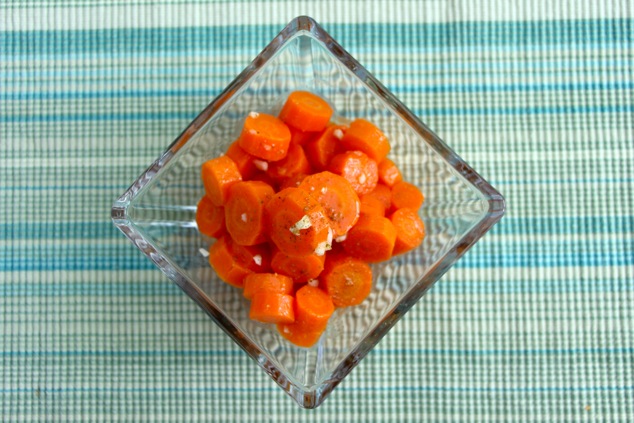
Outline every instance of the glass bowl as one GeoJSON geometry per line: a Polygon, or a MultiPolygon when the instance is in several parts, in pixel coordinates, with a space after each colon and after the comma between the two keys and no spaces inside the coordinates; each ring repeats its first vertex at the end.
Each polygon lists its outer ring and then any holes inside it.
{"type": "Polygon", "coordinates": [[[167,149],[114,203],[111,214],[114,224],[152,261],[189,296],[302,407],[311,408],[319,406],[329,394],[421,296],[486,232],[502,217],[505,207],[504,198],[432,132],[310,17],[298,17],[291,21],[255,59],[184,131],[167,149]],[[201,251],[209,247],[209,240],[200,235],[195,224],[196,204],[205,192],[199,175],[202,163],[223,153],[229,144],[237,138],[246,115],[251,111],[277,112],[286,96],[294,90],[309,90],[325,98],[343,119],[366,118],[379,126],[391,141],[392,149],[389,156],[400,168],[405,179],[417,185],[427,197],[419,214],[426,225],[426,238],[418,249],[373,266],[374,279],[372,293],[361,305],[337,310],[330,320],[327,330],[316,345],[309,349],[293,346],[273,328],[248,319],[248,304],[239,290],[224,283],[216,276],[201,251]]]}

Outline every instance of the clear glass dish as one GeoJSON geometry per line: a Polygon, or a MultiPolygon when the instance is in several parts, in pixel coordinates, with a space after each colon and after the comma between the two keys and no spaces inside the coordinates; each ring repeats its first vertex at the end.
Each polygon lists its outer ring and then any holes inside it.
{"type": "Polygon", "coordinates": [[[282,31],[228,87],[201,113],[167,149],[115,202],[112,209],[112,221],[130,240],[192,299],[302,407],[316,408],[422,295],[485,233],[502,217],[505,207],[504,198],[460,158],[335,41],[310,17],[298,17],[290,22],[282,31]],[[194,220],[196,204],[205,192],[199,175],[202,162],[222,154],[238,136],[245,116],[251,111],[268,111],[276,114],[288,93],[300,89],[312,91],[325,98],[343,119],[363,117],[377,124],[389,138],[393,147],[389,157],[398,165],[407,180],[419,186],[427,197],[420,213],[428,234],[419,249],[373,266],[375,278],[371,294],[361,305],[337,310],[321,340],[310,349],[296,347],[282,338],[274,328],[251,321],[248,317],[248,304],[239,291],[218,279],[200,250],[208,248],[209,241],[199,234],[194,220]]]}

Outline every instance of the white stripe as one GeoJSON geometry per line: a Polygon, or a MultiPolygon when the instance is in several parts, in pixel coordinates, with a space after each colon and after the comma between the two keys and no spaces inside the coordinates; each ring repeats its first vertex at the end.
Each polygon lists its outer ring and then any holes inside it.
{"type": "Polygon", "coordinates": [[[399,0],[377,3],[371,8],[363,2],[314,2],[290,1],[270,2],[229,2],[202,4],[119,6],[20,8],[3,9],[1,14],[0,31],[101,29],[116,28],[159,28],[178,27],[271,24],[282,26],[297,15],[308,15],[323,23],[350,23],[377,22],[395,24],[427,22],[496,21],[627,18],[634,16],[633,10],[626,0],[615,0],[611,2],[596,0],[580,0],[555,7],[550,0],[510,3],[505,0],[492,0],[488,2],[471,2],[459,7],[452,2],[440,0],[399,0]]]}

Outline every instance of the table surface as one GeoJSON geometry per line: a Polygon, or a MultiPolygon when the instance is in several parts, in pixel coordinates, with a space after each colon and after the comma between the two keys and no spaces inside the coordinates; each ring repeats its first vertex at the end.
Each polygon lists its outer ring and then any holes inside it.
{"type": "Polygon", "coordinates": [[[195,0],[135,0],[130,2],[97,0],[3,2],[0,13],[0,420],[286,421],[634,421],[634,137],[633,6],[626,1],[505,1],[401,0],[368,4],[360,0],[312,2],[234,0],[211,3],[195,0]],[[468,162],[507,197],[508,213],[400,322],[317,410],[302,410],[216,326],[111,225],[110,204],[179,133],[295,15],[310,14],[468,162]]]}

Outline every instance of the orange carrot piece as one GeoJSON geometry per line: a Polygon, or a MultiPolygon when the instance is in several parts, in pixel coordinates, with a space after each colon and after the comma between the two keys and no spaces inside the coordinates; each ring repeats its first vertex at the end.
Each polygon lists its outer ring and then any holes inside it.
{"type": "Polygon", "coordinates": [[[249,315],[251,319],[264,323],[283,324],[292,324],[295,320],[294,303],[295,299],[291,295],[265,291],[259,291],[252,297],[249,315]]]}
{"type": "Polygon", "coordinates": [[[367,155],[360,151],[348,151],[337,155],[333,158],[328,169],[332,172],[342,176],[350,182],[355,192],[359,195],[363,195],[369,193],[376,187],[378,180],[378,167],[376,161],[370,159],[367,155]]]}
{"type": "Polygon", "coordinates": [[[321,289],[309,285],[305,285],[296,292],[295,299],[295,322],[291,324],[278,324],[277,328],[281,335],[292,343],[301,347],[309,347],[315,344],[319,339],[326,328],[329,319],[334,311],[334,305],[330,296],[321,289]]]}
{"type": "Polygon", "coordinates": [[[359,199],[353,188],[346,178],[328,171],[324,171],[306,177],[301,183],[299,187],[315,198],[321,205],[326,213],[326,216],[330,221],[334,237],[339,237],[345,235],[352,226],[357,222],[359,214],[359,199]]]}
{"type": "Polygon", "coordinates": [[[244,278],[243,292],[243,296],[248,299],[251,300],[256,293],[263,291],[290,295],[293,291],[293,280],[289,277],[282,275],[270,273],[251,273],[244,278]]]}
{"type": "Polygon", "coordinates": [[[292,144],[289,147],[286,157],[281,160],[271,163],[268,168],[268,173],[275,181],[280,181],[298,174],[307,174],[311,173],[311,166],[302,147],[300,145],[292,144]]]}
{"type": "Polygon", "coordinates": [[[280,191],[286,188],[290,188],[291,187],[296,188],[300,185],[304,178],[306,178],[307,174],[297,174],[283,180],[279,185],[279,189],[280,191]]]}
{"type": "Polygon", "coordinates": [[[380,199],[370,193],[361,197],[360,202],[360,214],[372,214],[380,216],[384,216],[386,209],[384,205],[380,199]]]}
{"type": "Polygon", "coordinates": [[[393,186],[391,191],[392,197],[392,205],[393,209],[408,208],[418,211],[424,202],[424,196],[418,187],[406,181],[402,181],[397,183],[393,186]]]}
{"type": "Polygon", "coordinates": [[[316,200],[303,190],[298,188],[286,188],[273,196],[265,206],[265,214],[268,224],[268,235],[278,249],[289,255],[301,256],[312,254],[322,255],[331,247],[332,237],[332,230],[323,208],[316,200]]]}
{"type": "Polygon", "coordinates": [[[264,113],[251,112],[245,120],[244,125],[239,140],[239,146],[248,153],[258,158],[270,161],[275,161],[283,159],[286,155],[290,143],[291,135],[289,129],[282,121],[275,117],[264,113]]]}
{"type": "Polygon", "coordinates": [[[230,236],[226,236],[230,241],[231,251],[236,260],[252,272],[259,273],[271,272],[271,253],[268,244],[266,243],[250,246],[242,246],[233,241],[230,236]]]}
{"type": "Polygon", "coordinates": [[[391,190],[389,187],[381,183],[378,183],[374,190],[365,196],[371,196],[376,198],[381,201],[383,206],[386,211],[390,209],[392,203],[391,202],[392,195],[391,190]]]}
{"type": "Polygon", "coordinates": [[[242,260],[234,256],[230,238],[225,236],[217,240],[209,249],[209,262],[211,266],[222,280],[229,284],[242,289],[244,278],[252,272],[242,260]]]}
{"type": "Polygon", "coordinates": [[[399,169],[393,161],[388,158],[384,158],[378,165],[378,169],[379,181],[386,185],[386,186],[391,187],[395,184],[403,180],[402,175],[399,169]]]}
{"type": "Polygon", "coordinates": [[[363,152],[378,163],[384,159],[390,150],[391,147],[387,138],[380,129],[370,122],[364,119],[357,119],[350,123],[349,128],[344,135],[342,142],[343,146],[348,150],[359,150],[363,152]]]}
{"type": "Polygon", "coordinates": [[[234,183],[242,180],[241,175],[235,163],[227,156],[224,155],[205,162],[202,166],[202,170],[201,175],[206,194],[215,206],[223,206],[227,198],[229,189],[234,183]]]}
{"type": "Polygon", "coordinates": [[[369,265],[363,261],[346,255],[329,255],[327,259],[323,272],[320,277],[320,283],[331,297],[333,302],[336,307],[346,307],[360,304],[370,293],[372,286],[372,271],[369,265]]]}
{"type": "Polygon", "coordinates": [[[313,254],[302,256],[291,256],[284,253],[279,250],[275,250],[272,255],[271,264],[273,271],[289,277],[296,283],[303,283],[318,277],[322,271],[324,267],[325,254],[320,256],[313,254]]]}
{"type": "Polygon", "coordinates": [[[257,160],[257,158],[248,153],[238,145],[240,141],[236,140],[229,146],[226,152],[226,156],[232,159],[236,165],[243,179],[244,180],[248,180],[256,173],[257,169],[254,163],[254,159],[257,160]]]}
{"type": "Polygon", "coordinates": [[[307,143],[315,139],[320,135],[320,131],[311,131],[305,132],[295,128],[289,125],[289,129],[291,133],[291,144],[299,145],[303,146],[307,143]]]}
{"type": "Polygon", "coordinates": [[[275,193],[272,187],[261,181],[242,181],[233,185],[230,190],[228,199],[225,206],[225,219],[227,230],[236,243],[242,245],[252,245],[259,244],[266,241],[264,226],[264,205],[275,193]]]}
{"type": "Polygon", "coordinates": [[[226,232],[225,222],[224,211],[222,207],[215,206],[211,201],[208,196],[204,195],[198,203],[196,213],[196,221],[198,229],[202,234],[210,237],[217,238],[226,232]]]}
{"type": "Polygon", "coordinates": [[[325,128],[332,115],[333,111],[326,101],[314,94],[306,91],[295,91],[289,95],[279,115],[280,119],[288,125],[305,132],[314,131],[320,131],[325,128]]]}
{"type": "Polygon", "coordinates": [[[346,252],[352,256],[368,262],[378,262],[387,260],[391,258],[396,238],[396,230],[390,220],[382,216],[371,214],[363,214],[360,218],[356,225],[350,230],[342,244],[346,252]]]}
{"type": "Polygon", "coordinates": [[[344,151],[340,140],[347,129],[347,127],[339,125],[328,126],[317,138],[305,144],[304,148],[309,161],[314,168],[318,170],[325,170],[328,166],[334,156],[344,151]]]}
{"type": "Polygon", "coordinates": [[[389,218],[392,222],[396,230],[396,239],[393,251],[393,255],[402,254],[415,248],[421,244],[425,236],[425,227],[423,222],[415,210],[407,208],[400,208],[393,213],[389,218]]]}

